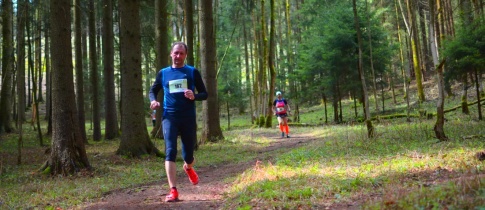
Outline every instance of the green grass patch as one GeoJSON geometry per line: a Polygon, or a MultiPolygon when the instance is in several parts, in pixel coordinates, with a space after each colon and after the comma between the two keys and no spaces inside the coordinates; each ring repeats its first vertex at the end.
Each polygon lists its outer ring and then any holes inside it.
{"type": "MultiPolygon", "coordinates": [[[[439,196],[439,189],[448,189],[450,184],[460,191],[462,190],[456,183],[444,184],[449,180],[469,174],[483,174],[484,163],[475,159],[474,154],[485,148],[484,140],[462,140],[462,136],[481,133],[484,123],[474,121],[455,123],[449,122],[446,127],[452,140],[445,142],[438,142],[431,134],[432,122],[425,121],[416,123],[404,123],[389,125],[377,125],[379,136],[371,140],[365,137],[365,126],[325,126],[318,129],[301,128],[297,131],[321,137],[305,146],[281,153],[275,157],[275,162],[268,162],[257,168],[250,169],[238,177],[232,190],[229,202],[235,205],[254,205],[264,208],[315,208],[351,202],[355,200],[366,200],[366,196],[375,194],[384,199],[390,191],[397,193],[403,190],[419,198],[405,198],[391,202],[400,208],[431,207],[444,208],[448,205],[437,205],[452,195],[460,195],[456,190],[446,190],[445,195],[439,196]],[[422,192],[422,186],[432,184],[438,186],[435,193],[422,192]],[[427,202],[434,203],[433,205],[423,205],[427,202]]],[[[483,197],[463,196],[463,200],[452,201],[451,207],[458,208],[484,205],[483,197]]],[[[363,204],[363,208],[375,206],[381,209],[386,201],[379,203],[363,204]]],[[[474,191],[481,192],[485,190],[484,185],[479,185],[474,191]]]]}

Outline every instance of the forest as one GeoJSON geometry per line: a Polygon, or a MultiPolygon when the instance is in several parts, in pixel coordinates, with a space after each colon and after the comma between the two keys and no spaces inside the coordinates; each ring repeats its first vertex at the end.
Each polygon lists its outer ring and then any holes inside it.
{"type": "Polygon", "coordinates": [[[99,0],[1,0],[0,73],[0,209],[172,209],[485,209],[485,123],[483,119],[485,60],[485,17],[484,0],[99,0]],[[152,126],[149,91],[159,70],[171,65],[170,50],[173,42],[187,43],[188,51],[185,63],[199,69],[209,94],[208,100],[196,103],[197,121],[196,167],[200,169],[201,185],[194,187],[186,183],[179,187],[192,192],[175,204],[167,204],[160,200],[160,188],[167,188],[163,160],[165,156],[163,134],[161,130],[162,112],[158,111],[152,126]],[[280,138],[277,120],[272,111],[275,94],[279,90],[292,108],[288,116],[292,138],[280,138]]]}

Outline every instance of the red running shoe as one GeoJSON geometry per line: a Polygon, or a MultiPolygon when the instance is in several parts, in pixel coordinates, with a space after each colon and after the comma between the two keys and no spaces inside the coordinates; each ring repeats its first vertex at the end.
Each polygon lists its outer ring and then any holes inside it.
{"type": "Polygon", "coordinates": [[[185,172],[188,176],[190,181],[193,185],[197,185],[199,181],[199,178],[197,174],[193,168],[187,169],[184,164],[184,170],[185,172]]]}
{"type": "Polygon", "coordinates": [[[178,193],[177,189],[173,189],[173,187],[170,191],[170,192],[165,198],[165,202],[174,202],[179,201],[178,197],[178,193]]]}

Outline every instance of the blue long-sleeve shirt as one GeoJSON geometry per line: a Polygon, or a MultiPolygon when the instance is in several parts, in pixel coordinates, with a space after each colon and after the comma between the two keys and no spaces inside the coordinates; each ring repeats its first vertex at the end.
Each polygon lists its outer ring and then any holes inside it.
{"type": "Polygon", "coordinates": [[[164,110],[163,116],[187,117],[194,116],[195,118],[195,100],[203,100],[207,99],[208,95],[200,73],[197,69],[186,64],[183,68],[177,68],[167,67],[159,71],[155,81],[150,89],[149,95],[150,101],[156,100],[158,93],[163,86],[164,94],[163,106],[164,110]],[[184,89],[191,89],[194,93],[194,100],[190,100],[184,96],[184,89]]]}

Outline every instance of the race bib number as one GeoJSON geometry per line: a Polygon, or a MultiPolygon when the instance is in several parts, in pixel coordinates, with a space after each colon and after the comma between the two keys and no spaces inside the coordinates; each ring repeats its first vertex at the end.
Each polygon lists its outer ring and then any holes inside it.
{"type": "Polygon", "coordinates": [[[277,107],[276,110],[279,114],[280,113],[285,111],[285,108],[283,107],[277,107]]]}
{"type": "Polygon", "coordinates": [[[187,88],[187,79],[180,79],[176,80],[173,80],[169,81],[169,93],[175,93],[184,92],[187,88]]]}

